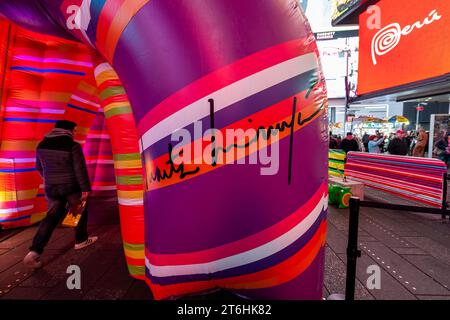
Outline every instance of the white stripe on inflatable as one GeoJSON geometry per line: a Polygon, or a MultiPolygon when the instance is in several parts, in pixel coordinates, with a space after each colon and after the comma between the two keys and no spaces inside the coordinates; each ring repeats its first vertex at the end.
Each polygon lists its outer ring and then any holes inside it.
{"type": "Polygon", "coordinates": [[[0,214],[3,214],[16,213],[28,210],[30,210],[34,208],[34,205],[31,205],[27,206],[15,208],[7,209],[0,209],[0,214]]]}
{"type": "Polygon", "coordinates": [[[268,257],[284,249],[293,243],[309,230],[314,223],[319,217],[322,211],[327,209],[328,205],[328,196],[324,194],[319,202],[309,215],[292,229],[279,237],[263,245],[245,252],[217,260],[205,263],[187,265],[159,266],[152,265],[147,258],[145,259],[146,267],[152,276],[159,277],[176,276],[200,274],[209,274],[245,265],[268,257]]]}
{"type": "Polygon", "coordinates": [[[64,114],[65,110],[52,109],[46,108],[41,109],[37,108],[32,108],[12,107],[7,107],[6,106],[5,111],[10,112],[15,112],[34,113],[38,113],[57,114],[64,114]]]}
{"type": "Polygon", "coordinates": [[[118,197],[118,202],[120,205],[127,206],[142,206],[143,204],[143,199],[127,199],[118,197]]]}
{"type": "Polygon", "coordinates": [[[315,53],[309,53],[283,62],[256,73],[229,85],[194,102],[164,119],[151,128],[142,136],[143,146],[144,150],[151,146],[155,143],[171,134],[177,130],[209,115],[210,111],[206,100],[211,98],[215,100],[215,112],[224,109],[242,100],[285,81],[293,78],[318,67],[315,53]]]}
{"type": "Polygon", "coordinates": [[[35,158],[0,158],[0,163],[35,163],[35,158]]]}
{"type": "Polygon", "coordinates": [[[80,102],[90,105],[95,107],[100,108],[100,105],[91,101],[84,99],[76,95],[72,95],[72,99],[77,101],[80,102]]]}
{"type": "Polygon", "coordinates": [[[100,74],[106,71],[111,71],[114,69],[107,63],[104,63],[100,64],[95,68],[94,73],[95,77],[97,78],[99,74],[100,74]]]}

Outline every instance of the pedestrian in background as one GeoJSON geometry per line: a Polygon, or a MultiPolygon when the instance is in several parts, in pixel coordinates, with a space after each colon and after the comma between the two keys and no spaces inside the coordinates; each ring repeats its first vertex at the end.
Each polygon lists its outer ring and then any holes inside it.
{"type": "Polygon", "coordinates": [[[368,147],[370,136],[367,132],[365,132],[362,138],[362,142],[364,146],[364,151],[368,151],[369,149],[368,147]]]}
{"type": "Polygon", "coordinates": [[[423,157],[425,152],[425,147],[427,143],[428,139],[428,136],[424,129],[420,129],[419,132],[419,133],[416,139],[417,141],[413,150],[412,155],[416,157],[423,157]]]}
{"type": "Polygon", "coordinates": [[[444,138],[438,141],[435,145],[434,153],[438,156],[438,158],[446,163],[447,167],[449,166],[450,158],[450,133],[447,133],[444,138]]]}
{"type": "Polygon", "coordinates": [[[384,143],[384,137],[379,137],[375,135],[373,135],[369,137],[368,148],[368,152],[371,153],[381,153],[381,149],[382,150],[380,146],[384,143]]]}
{"type": "MultiPolygon", "coordinates": [[[[24,257],[24,264],[31,268],[38,268],[43,265],[40,258],[54,231],[58,224],[65,215],[67,211],[66,207],[67,203],[72,207],[79,205],[82,201],[86,201],[91,189],[85,158],[80,144],[74,141],[74,136],[76,129],[76,123],[65,120],[56,121],[55,127],[38,145],[36,153],[36,169],[44,180],[45,192],[48,203],[48,211],[46,216],[41,222],[30,248],[30,252],[24,257]]],[[[85,209],[75,231],[75,244],[74,249],[79,250],[92,244],[97,240],[97,236],[88,236],[87,224],[88,220],[87,211],[85,209]]]]}
{"type": "Polygon", "coordinates": [[[405,138],[405,132],[402,130],[398,130],[395,137],[389,142],[388,148],[388,152],[393,155],[400,155],[404,156],[408,154],[409,148],[409,146],[406,139],[405,138]]]}
{"type": "Polygon", "coordinates": [[[346,135],[346,138],[342,140],[340,147],[340,149],[341,149],[347,153],[351,151],[360,151],[360,149],[358,143],[353,136],[354,135],[350,132],[349,131],[346,135]]]}

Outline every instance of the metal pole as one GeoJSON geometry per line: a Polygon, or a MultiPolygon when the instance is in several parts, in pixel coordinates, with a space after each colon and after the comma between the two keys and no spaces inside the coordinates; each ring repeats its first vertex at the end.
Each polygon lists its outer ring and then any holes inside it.
{"type": "Polygon", "coordinates": [[[358,231],[359,219],[360,199],[357,197],[351,197],[350,202],[349,230],[347,252],[347,262],[346,285],[345,300],[350,301],[354,300],[355,291],[356,275],[356,270],[357,258],[361,256],[361,252],[358,248],[358,231]]]}
{"type": "Polygon", "coordinates": [[[344,124],[344,136],[346,135],[347,131],[347,125],[346,127],[347,122],[348,112],[350,96],[349,76],[349,51],[348,49],[344,51],[346,55],[346,67],[345,86],[345,105],[344,124]]]}
{"type": "Polygon", "coordinates": [[[415,127],[416,133],[419,129],[419,121],[420,111],[419,107],[417,107],[416,122],[416,129],[415,127]]]}
{"type": "MultiPolygon", "coordinates": [[[[443,198],[442,207],[442,219],[445,219],[446,217],[447,209],[448,205],[447,203],[448,181],[448,177],[447,173],[444,173],[443,176],[443,195],[442,200],[443,198]]],[[[449,213],[449,217],[450,219],[450,215],[449,213]]]]}

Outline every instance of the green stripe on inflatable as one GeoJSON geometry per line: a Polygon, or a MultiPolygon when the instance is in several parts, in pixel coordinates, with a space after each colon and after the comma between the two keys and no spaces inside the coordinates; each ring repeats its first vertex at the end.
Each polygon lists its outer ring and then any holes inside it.
{"type": "Polygon", "coordinates": [[[124,242],[123,245],[125,249],[130,250],[136,251],[143,250],[144,250],[144,244],[132,244],[124,242]]]}
{"type": "Polygon", "coordinates": [[[128,269],[130,274],[133,275],[138,276],[145,275],[145,268],[144,266],[140,266],[128,265],[128,269]]]}
{"type": "Polygon", "coordinates": [[[342,176],[344,175],[344,171],[336,170],[332,168],[328,168],[328,173],[335,176],[342,176]]]}
{"type": "Polygon", "coordinates": [[[100,95],[100,99],[102,100],[106,100],[108,98],[112,96],[122,95],[125,94],[125,91],[123,87],[121,86],[118,86],[114,87],[109,87],[102,91],[100,95]]]}
{"type": "Polygon", "coordinates": [[[143,180],[142,176],[136,175],[130,175],[126,176],[117,176],[116,179],[117,184],[122,185],[139,185],[143,184],[143,180]]]}
{"type": "Polygon", "coordinates": [[[341,165],[329,164],[329,168],[330,168],[344,172],[345,169],[343,165],[341,165]]]}
{"type": "Polygon", "coordinates": [[[329,162],[337,163],[339,164],[343,164],[346,162],[343,161],[329,158],[329,162]]]}
{"type": "Polygon", "coordinates": [[[113,155],[115,161],[125,161],[136,160],[140,160],[141,158],[140,154],[138,153],[130,153],[126,154],[117,154],[113,155]]]}
{"type": "Polygon", "coordinates": [[[115,107],[109,110],[105,111],[105,114],[106,118],[110,118],[114,116],[125,114],[131,114],[132,112],[132,110],[130,106],[129,105],[125,105],[120,107],[115,107]]]}

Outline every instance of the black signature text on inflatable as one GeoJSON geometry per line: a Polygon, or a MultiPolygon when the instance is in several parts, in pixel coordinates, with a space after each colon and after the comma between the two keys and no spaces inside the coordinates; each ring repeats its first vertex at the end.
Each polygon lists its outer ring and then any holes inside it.
{"type": "MultiPolygon", "coordinates": [[[[293,106],[291,118],[290,122],[282,121],[281,123],[277,123],[275,126],[271,125],[267,128],[263,126],[258,127],[254,138],[243,144],[239,144],[235,143],[230,145],[225,148],[221,147],[215,147],[215,138],[213,135],[211,139],[212,145],[212,167],[217,165],[216,161],[218,152],[227,153],[235,149],[247,148],[258,141],[261,134],[266,141],[270,139],[270,137],[286,130],[290,128],[290,140],[288,172],[288,184],[291,184],[291,169],[292,163],[293,141],[295,129],[295,121],[300,127],[314,119],[322,110],[325,104],[324,101],[321,105],[315,112],[305,119],[302,119],[302,113],[299,112],[296,119],[296,112],[297,98],[293,97],[293,106]]],[[[190,175],[195,175],[200,171],[200,167],[198,166],[193,170],[187,171],[183,163],[177,166],[173,163],[173,147],[170,142],[168,145],[168,152],[169,160],[165,163],[169,165],[168,172],[166,168],[162,170],[157,166],[155,169],[155,173],[151,172],[150,182],[159,182],[173,178],[174,174],[179,174],[180,181],[181,180],[190,175]]],[[[215,129],[215,123],[214,100],[210,98],[208,101],[210,105],[210,121],[211,129],[215,129]]],[[[314,87],[320,83],[318,80],[312,83],[305,97],[307,99],[314,88],[314,87]]],[[[251,117],[247,121],[252,122],[251,117]]],[[[182,151],[178,154],[182,156],[182,151]]]]}

